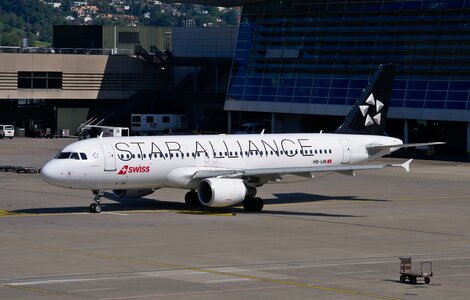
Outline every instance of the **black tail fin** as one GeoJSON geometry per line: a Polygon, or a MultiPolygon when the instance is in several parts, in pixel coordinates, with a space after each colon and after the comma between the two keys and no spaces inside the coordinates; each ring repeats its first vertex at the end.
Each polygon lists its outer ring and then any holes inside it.
{"type": "Polygon", "coordinates": [[[354,134],[360,134],[383,135],[386,121],[396,66],[393,64],[382,64],[376,72],[366,88],[363,92],[343,123],[335,132],[337,133],[354,134]]]}

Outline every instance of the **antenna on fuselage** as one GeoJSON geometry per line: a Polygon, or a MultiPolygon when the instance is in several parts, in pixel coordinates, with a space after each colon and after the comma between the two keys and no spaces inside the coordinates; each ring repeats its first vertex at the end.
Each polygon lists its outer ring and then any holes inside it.
{"type": "Polygon", "coordinates": [[[103,136],[103,132],[101,132],[99,136],[99,137],[101,140],[103,136]]]}

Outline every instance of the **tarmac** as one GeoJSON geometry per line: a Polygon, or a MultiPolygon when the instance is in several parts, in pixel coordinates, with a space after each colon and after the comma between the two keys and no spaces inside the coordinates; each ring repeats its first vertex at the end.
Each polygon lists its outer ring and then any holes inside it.
{"type": "MultiPolygon", "coordinates": [[[[268,184],[258,190],[258,195],[266,200],[263,213],[245,213],[240,206],[221,209],[204,209],[187,207],[183,201],[185,190],[163,189],[141,199],[121,200],[106,192],[101,215],[89,213],[88,206],[93,199],[90,191],[61,189],[44,183],[38,174],[0,172],[0,299],[279,299],[470,299],[470,163],[414,160],[409,174],[400,168],[357,172],[357,176],[334,174],[310,180],[301,177],[287,176],[282,184],[268,184]],[[429,285],[420,280],[416,284],[400,283],[400,257],[412,257],[414,270],[419,271],[420,262],[431,261],[434,275],[429,285]]],[[[0,165],[16,165],[39,168],[74,139],[42,139],[17,138],[0,140],[0,165]]],[[[398,163],[406,159],[386,159],[398,163]]]]}

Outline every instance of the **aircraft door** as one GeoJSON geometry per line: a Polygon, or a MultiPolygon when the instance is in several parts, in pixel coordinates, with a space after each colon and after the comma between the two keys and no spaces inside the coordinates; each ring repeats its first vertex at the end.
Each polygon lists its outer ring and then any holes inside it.
{"type": "Polygon", "coordinates": [[[340,139],[340,141],[343,151],[343,158],[341,163],[344,164],[349,164],[350,162],[351,152],[349,143],[347,139],[340,139]]]}
{"type": "Polygon", "coordinates": [[[104,155],[104,160],[105,164],[104,167],[104,171],[115,171],[116,169],[116,162],[114,150],[112,145],[108,144],[103,144],[101,145],[104,155]]]}

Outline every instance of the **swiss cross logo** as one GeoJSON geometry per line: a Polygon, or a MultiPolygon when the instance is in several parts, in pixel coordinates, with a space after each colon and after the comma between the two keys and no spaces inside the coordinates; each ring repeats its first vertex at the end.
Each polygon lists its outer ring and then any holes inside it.
{"type": "Polygon", "coordinates": [[[119,170],[118,175],[122,175],[134,173],[149,173],[150,171],[150,166],[134,166],[124,165],[120,171],[119,170]]]}
{"type": "Polygon", "coordinates": [[[128,165],[124,165],[120,171],[119,170],[118,175],[123,175],[127,173],[128,169],[128,165]]]}

